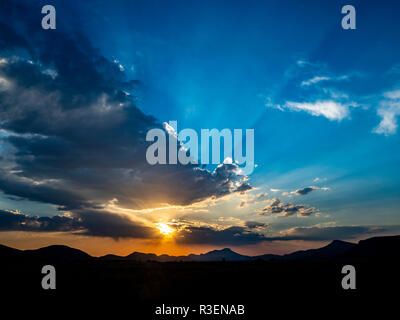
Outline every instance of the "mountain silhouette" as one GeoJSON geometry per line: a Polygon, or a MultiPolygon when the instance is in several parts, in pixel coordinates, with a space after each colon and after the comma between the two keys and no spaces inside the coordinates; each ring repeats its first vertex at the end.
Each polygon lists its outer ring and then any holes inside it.
{"type": "Polygon", "coordinates": [[[0,258],[18,258],[23,256],[23,251],[2,245],[0,245],[0,258]]]}
{"type": "Polygon", "coordinates": [[[151,253],[146,253],[134,252],[124,257],[115,255],[106,255],[99,258],[99,259],[104,260],[128,260],[139,261],[143,262],[148,261],[169,262],[176,261],[239,261],[251,260],[252,257],[241,255],[235,252],[228,248],[220,250],[214,250],[207,253],[198,255],[194,254],[190,254],[186,256],[172,256],[164,254],[159,256],[151,253]]]}
{"type": "Polygon", "coordinates": [[[261,260],[265,261],[276,260],[314,260],[343,258],[360,259],[383,258],[400,258],[400,235],[397,236],[375,237],[370,239],[362,240],[357,244],[339,240],[335,240],[326,246],[317,249],[303,250],[297,251],[289,254],[281,255],[268,254],[256,256],[248,256],[237,253],[228,248],[218,250],[214,250],[200,255],[192,254],[185,256],[158,255],[151,253],[146,253],[134,252],[126,256],[121,256],[110,254],[96,258],[78,249],[71,248],[63,245],[54,245],[33,250],[20,250],[0,245],[0,257],[13,259],[20,258],[63,260],[69,261],[76,260],[96,260],[119,261],[132,261],[145,262],[149,261],[164,262],[172,262],[177,261],[188,262],[192,261],[197,262],[222,261],[248,261],[261,260]]]}
{"type": "Polygon", "coordinates": [[[142,261],[158,260],[156,254],[151,254],[153,253],[148,254],[137,252],[135,252],[125,257],[125,259],[129,260],[142,261]]]}
{"type": "Polygon", "coordinates": [[[50,245],[52,246],[44,247],[39,249],[33,250],[27,250],[23,251],[24,255],[30,257],[41,259],[66,260],[68,261],[73,260],[87,260],[92,258],[91,256],[81,250],[62,245],[50,245]]]}
{"type": "Polygon", "coordinates": [[[343,254],[349,250],[357,246],[357,244],[343,241],[339,240],[335,240],[331,242],[331,243],[324,247],[316,249],[303,250],[299,251],[289,254],[283,256],[282,258],[287,260],[310,259],[321,259],[334,258],[343,254]]]}
{"type": "Polygon", "coordinates": [[[252,258],[251,257],[243,255],[241,255],[235,252],[228,248],[225,248],[221,250],[214,250],[204,254],[196,255],[192,254],[186,257],[186,259],[193,261],[242,261],[249,260],[252,258]]]}
{"type": "Polygon", "coordinates": [[[355,246],[343,254],[343,257],[349,258],[360,259],[373,259],[396,258],[400,259],[400,235],[395,236],[375,237],[364,240],[359,241],[359,243],[355,246]]]}

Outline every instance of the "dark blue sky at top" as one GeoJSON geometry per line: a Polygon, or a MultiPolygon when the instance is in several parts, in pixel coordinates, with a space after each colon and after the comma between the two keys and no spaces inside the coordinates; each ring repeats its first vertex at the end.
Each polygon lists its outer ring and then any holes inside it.
{"type": "Polygon", "coordinates": [[[137,96],[139,109],[163,122],[178,120],[178,129],[227,128],[255,128],[255,158],[258,166],[250,178],[254,185],[267,191],[271,188],[291,190],[313,184],[316,177],[326,178],[326,185],[330,190],[322,196],[309,195],[309,200],[329,212],[337,212],[338,221],[398,223],[398,204],[400,185],[399,152],[399,132],[387,136],[372,132],[381,120],[377,112],[383,93],[400,88],[400,71],[395,69],[400,62],[400,3],[395,1],[174,1],[46,1],[42,3],[55,4],[57,11],[57,27],[75,32],[83,32],[102,55],[122,66],[127,78],[139,81],[132,94],[137,96]],[[290,101],[311,103],[317,100],[335,100],[322,89],[345,93],[348,102],[358,106],[349,108],[350,115],[341,121],[333,121],[324,117],[273,107],[290,101]],[[355,5],[357,15],[357,30],[343,30],[341,26],[341,7],[346,4],[355,5]],[[339,77],[348,74],[350,79],[343,81],[322,81],[314,86],[302,87],[301,83],[317,76],[339,77]]]}

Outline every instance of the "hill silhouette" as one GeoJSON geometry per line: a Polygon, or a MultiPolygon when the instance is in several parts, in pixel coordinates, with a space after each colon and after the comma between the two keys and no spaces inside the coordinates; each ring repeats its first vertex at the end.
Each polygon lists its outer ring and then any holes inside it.
{"type": "Polygon", "coordinates": [[[365,240],[361,240],[358,244],[339,240],[335,240],[326,246],[317,249],[303,250],[297,251],[289,254],[281,255],[268,254],[256,256],[248,256],[237,253],[228,248],[218,250],[214,250],[200,255],[192,254],[185,256],[158,255],[151,253],[146,253],[134,252],[126,256],[121,256],[110,254],[99,257],[93,257],[81,250],[62,245],[54,245],[33,250],[20,250],[2,245],[0,245],[0,257],[5,258],[24,258],[43,259],[64,260],[68,261],[75,260],[89,260],[120,261],[128,261],[145,262],[149,261],[162,262],[173,262],[177,261],[184,262],[240,261],[248,261],[261,260],[265,261],[276,260],[312,260],[342,258],[362,259],[379,258],[388,257],[386,258],[399,257],[400,236],[389,236],[385,237],[376,237],[365,240]]]}
{"type": "Polygon", "coordinates": [[[187,260],[196,261],[241,261],[250,260],[252,257],[247,256],[239,254],[235,252],[228,248],[225,248],[221,250],[214,250],[204,254],[196,255],[192,254],[186,257],[187,260]]]}
{"type": "Polygon", "coordinates": [[[40,259],[45,259],[66,260],[87,260],[92,258],[90,255],[78,249],[77,249],[62,245],[53,245],[45,247],[34,250],[24,250],[24,254],[28,256],[40,259]]]}
{"type": "Polygon", "coordinates": [[[8,258],[9,259],[15,258],[22,259],[38,259],[42,260],[45,259],[56,260],[69,261],[84,260],[88,260],[93,258],[88,254],[78,249],[77,249],[62,245],[53,245],[33,250],[20,250],[9,247],[0,244],[0,257],[4,259],[8,258]]]}
{"type": "Polygon", "coordinates": [[[296,259],[319,259],[334,258],[339,256],[345,253],[349,250],[357,246],[357,244],[343,241],[339,240],[334,240],[328,245],[324,247],[316,249],[304,250],[299,251],[289,254],[283,256],[282,258],[291,260],[296,259]]]}
{"type": "Polygon", "coordinates": [[[355,246],[343,254],[343,257],[347,258],[358,259],[373,259],[396,258],[400,258],[400,236],[389,236],[385,237],[375,237],[364,240],[359,241],[359,243],[355,246]]]}
{"type": "Polygon", "coordinates": [[[0,245],[0,258],[17,258],[22,257],[24,251],[20,250],[5,246],[6,245],[0,245]]]}

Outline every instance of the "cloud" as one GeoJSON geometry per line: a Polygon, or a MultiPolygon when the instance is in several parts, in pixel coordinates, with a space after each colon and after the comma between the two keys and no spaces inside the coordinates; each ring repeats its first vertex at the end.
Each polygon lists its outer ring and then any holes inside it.
{"type": "Polygon", "coordinates": [[[282,240],[305,240],[318,241],[342,239],[354,239],[362,236],[375,234],[380,233],[386,231],[386,229],[382,227],[358,226],[339,226],[325,227],[313,226],[311,227],[296,227],[283,232],[282,240]]]}
{"type": "Polygon", "coordinates": [[[80,235],[84,235],[104,237],[108,237],[116,239],[121,238],[158,238],[159,236],[155,229],[133,220],[128,216],[109,212],[102,210],[93,210],[75,211],[71,216],[63,215],[56,215],[48,217],[33,216],[13,211],[0,210],[0,231],[15,231],[38,232],[72,232],[80,235]]]}
{"type": "Polygon", "coordinates": [[[79,222],[75,219],[66,216],[62,216],[58,215],[50,217],[46,217],[30,216],[19,212],[0,210],[0,231],[24,231],[47,232],[51,232],[76,231],[81,230],[81,226],[79,222]]]}
{"type": "Polygon", "coordinates": [[[397,90],[386,92],[383,95],[386,99],[381,102],[377,110],[378,115],[381,117],[381,120],[377,127],[373,128],[373,133],[382,134],[387,136],[395,134],[397,131],[398,124],[397,122],[397,118],[400,114],[400,89],[397,90]]]}
{"type": "MultiPolygon", "coordinates": [[[[299,189],[298,189],[294,191],[290,193],[292,194],[301,195],[306,195],[315,190],[323,190],[325,191],[329,189],[325,187],[310,186],[299,189]]],[[[318,179],[317,181],[319,181],[318,179]]]]}
{"type": "Polygon", "coordinates": [[[315,76],[308,80],[304,80],[301,82],[301,86],[308,86],[316,84],[320,82],[327,81],[336,81],[334,82],[340,81],[349,80],[351,76],[357,75],[355,74],[351,74],[353,75],[349,75],[335,76],[334,77],[328,76],[315,76]]]}
{"type": "Polygon", "coordinates": [[[333,121],[340,121],[350,117],[350,107],[355,107],[361,105],[356,101],[350,100],[348,92],[343,92],[343,81],[347,81],[354,77],[364,77],[363,74],[357,71],[352,71],[347,74],[341,75],[334,74],[326,63],[316,62],[311,62],[304,60],[298,60],[296,65],[291,65],[285,74],[288,79],[284,86],[283,90],[279,93],[269,95],[265,105],[283,111],[290,110],[288,111],[306,112],[314,116],[321,116],[333,121]]]}
{"type": "Polygon", "coordinates": [[[77,192],[67,189],[66,187],[54,182],[50,182],[43,184],[38,183],[34,180],[21,177],[16,174],[9,173],[4,170],[0,170],[0,188],[5,194],[10,195],[17,199],[27,199],[40,202],[53,204],[59,206],[59,210],[71,210],[84,207],[94,207],[95,205],[88,200],[83,199],[77,192]]]}
{"type": "MultiPolygon", "coordinates": [[[[322,116],[332,121],[340,121],[350,116],[350,107],[363,106],[363,109],[368,109],[369,104],[376,104],[378,100],[377,114],[381,119],[378,125],[372,129],[372,132],[387,136],[396,134],[398,126],[398,117],[400,114],[400,89],[396,89],[384,92],[380,97],[375,95],[365,96],[360,96],[354,93],[353,98],[349,98],[349,93],[343,92],[342,86],[337,86],[339,82],[349,80],[355,77],[360,78],[366,78],[364,73],[356,71],[351,72],[347,74],[338,76],[329,72],[327,64],[313,63],[303,60],[298,60],[297,65],[296,72],[289,72],[290,78],[287,85],[287,91],[294,92],[293,98],[282,97],[274,103],[270,97],[266,106],[276,108],[280,110],[303,111],[315,116],[322,116]],[[301,92],[296,91],[294,83],[298,84],[301,80],[301,92]],[[323,82],[324,86],[319,84],[323,82]]],[[[399,68],[398,64],[392,67],[389,71],[385,73],[385,77],[398,75],[399,68]]]]}
{"type": "Polygon", "coordinates": [[[392,99],[397,100],[395,99],[400,99],[400,89],[396,90],[390,91],[384,93],[383,95],[385,98],[392,99]]]}
{"type": "Polygon", "coordinates": [[[244,182],[243,183],[239,183],[241,184],[236,188],[235,192],[240,192],[238,193],[244,194],[245,192],[250,190],[254,188],[248,183],[244,182]]]}
{"type": "Polygon", "coordinates": [[[357,239],[361,237],[371,236],[390,231],[394,231],[398,232],[399,226],[391,227],[390,230],[385,227],[373,226],[334,226],[324,227],[319,225],[307,227],[297,227],[281,231],[275,235],[270,235],[266,234],[269,225],[257,222],[247,221],[245,226],[234,226],[222,229],[217,229],[210,226],[188,226],[177,232],[176,242],[183,244],[202,244],[225,245],[241,245],[254,244],[262,242],[277,241],[292,241],[296,240],[313,241],[329,241],[339,239],[357,239]]]}
{"type": "MultiPolygon", "coordinates": [[[[112,200],[121,208],[138,209],[152,208],[164,205],[188,205],[210,198],[219,198],[236,192],[243,193],[252,189],[247,177],[241,174],[236,163],[222,163],[212,172],[192,165],[148,165],[145,156],[149,143],[145,139],[147,131],[153,128],[163,129],[162,123],[138,109],[135,103],[134,92],[139,82],[128,79],[119,65],[103,57],[82,34],[73,33],[61,20],[57,27],[57,33],[49,32],[43,37],[43,30],[32,26],[37,25],[37,7],[32,8],[22,4],[12,5],[7,3],[0,13],[0,129],[7,134],[1,136],[0,175],[0,190],[8,196],[55,205],[59,210],[68,211],[84,221],[97,214],[105,221],[106,211],[99,211],[112,200]]],[[[129,231],[118,228],[123,236],[128,235],[129,231]]],[[[66,19],[72,24],[75,18],[66,19]]],[[[98,234],[106,234],[104,230],[98,234]]]]}
{"type": "Polygon", "coordinates": [[[307,187],[294,191],[295,194],[300,195],[305,195],[313,191],[314,190],[320,189],[318,187],[310,186],[311,187],[307,187]]]}
{"type": "Polygon", "coordinates": [[[316,101],[311,103],[307,102],[288,102],[283,106],[280,107],[295,111],[304,111],[314,116],[323,116],[332,121],[340,121],[349,116],[349,106],[330,100],[323,101],[316,101]]]}
{"type": "Polygon", "coordinates": [[[182,244],[202,244],[225,245],[240,245],[253,244],[268,240],[263,234],[257,231],[264,227],[250,227],[234,226],[223,229],[216,229],[206,226],[189,226],[178,232],[176,236],[176,242],[182,244]]]}
{"type": "MultiPolygon", "coordinates": [[[[254,221],[246,221],[243,226],[230,226],[226,228],[217,228],[205,225],[197,226],[190,222],[177,223],[176,242],[183,244],[243,245],[260,243],[266,241],[287,241],[296,240],[323,241],[339,239],[352,239],[387,232],[398,232],[399,226],[384,227],[376,226],[334,226],[324,227],[320,226],[302,227],[297,227],[281,231],[276,235],[266,235],[269,225],[266,223],[254,221]]],[[[69,232],[73,234],[115,238],[113,239],[126,238],[159,239],[160,235],[158,231],[139,222],[126,215],[117,214],[105,211],[89,211],[75,212],[72,216],[58,215],[47,217],[32,216],[16,211],[0,210],[0,231],[50,232],[69,232]]]]}
{"type": "Polygon", "coordinates": [[[311,79],[302,81],[301,85],[304,86],[310,86],[310,85],[318,83],[318,82],[331,80],[331,78],[330,77],[322,76],[316,76],[312,78],[311,79]]]}
{"type": "Polygon", "coordinates": [[[108,237],[116,239],[121,238],[159,238],[160,236],[156,229],[147,226],[142,223],[136,221],[127,215],[113,213],[103,210],[85,210],[74,212],[74,217],[79,220],[81,225],[84,230],[81,234],[92,236],[104,237],[108,237]]]}
{"type": "Polygon", "coordinates": [[[261,193],[254,195],[250,195],[248,200],[243,201],[240,203],[240,207],[244,207],[249,205],[252,204],[261,202],[269,200],[268,199],[268,193],[266,192],[261,192],[261,193]]]}
{"type": "Polygon", "coordinates": [[[250,229],[264,229],[268,227],[269,225],[267,223],[252,221],[246,221],[245,224],[246,227],[250,229]]]}
{"type": "Polygon", "coordinates": [[[307,217],[313,214],[316,214],[320,211],[314,207],[309,207],[304,204],[295,204],[287,203],[285,204],[278,199],[279,198],[274,198],[269,205],[262,209],[259,214],[262,215],[278,215],[286,217],[296,215],[300,217],[307,217]]]}
{"type": "MultiPolygon", "coordinates": [[[[390,230],[385,227],[373,226],[341,226],[323,227],[319,226],[303,227],[297,227],[282,231],[273,237],[265,234],[269,225],[265,223],[253,221],[246,221],[244,226],[231,226],[223,229],[210,226],[196,226],[189,222],[181,223],[177,230],[176,239],[178,243],[191,244],[238,245],[254,244],[265,241],[283,241],[300,240],[319,241],[341,239],[354,239],[364,236],[368,236],[388,231],[398,232],[399,226],[391,226],[390,230]]],[[[0,231],[50,232],[70,232],[74,234],[115,238],[138,238],[157,239],[161,237],[155,228],[151,228],[133,220],[128,216],[103,211],[89,212],[91,211],[76,212],[73,216],[59,215],[48,217],[33,216],[14,211],[0,210],[0,231]]]]}
{"type": "Polygon", "coordinates": [[[312,62],[305,59],[300,59],[296,61],[296,65],[301,68],[311,68],[317,70],[327,67],[325,65],[319,62],[312,62]]]}

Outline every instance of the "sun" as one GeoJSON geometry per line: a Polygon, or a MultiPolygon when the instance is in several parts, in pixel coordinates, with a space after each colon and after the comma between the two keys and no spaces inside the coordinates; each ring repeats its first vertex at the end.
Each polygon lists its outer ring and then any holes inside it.
{"type": "Polygon", "coordinates": [[[156,225],[161,234],[168,236],[172,235],[172,233],[176,230],[172,228],[168,225],[169,224],[164,223],[156,223],[156,225]]]}

